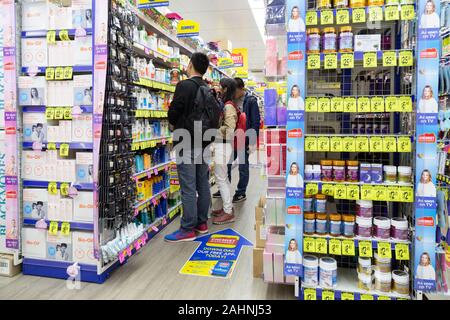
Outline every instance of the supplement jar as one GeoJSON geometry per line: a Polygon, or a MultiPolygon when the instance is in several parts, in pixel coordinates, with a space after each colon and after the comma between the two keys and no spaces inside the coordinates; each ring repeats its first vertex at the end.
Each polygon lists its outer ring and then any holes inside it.
{"type": "Polygon", "coordinates": [[[381,184],[383,181],[383,165],[381,164],[371,164],[371,179],[373,183],[381,184]]]}
{"type": "Polygon", "coordinates": [[[337,264],[336,260],[330,257],[324,257],[320,259],[319,266],[320,271],[319,272],[319,285],[323,288],[327,288],[331,289],[336,287],[337,283],[337,264]]]}
{"type": "Polygon", "coordinates": [[[304,176],[305,180],[309,181],[312,180],[313,180],[313,166],[311,165],[305,165],[304,176]]]}
{"type": "Polygon", "coordinates": [[[321,235],[325,235],[327,232],[327,214],[325,213],[317,213],[316,216],[316,233],[321,235]]]}
{"type": "Polygon", "coordinates": [[[313,201],[312,196],[308,195],[305,195],[304,198],[304,208],[303,206],[304,212],[313,212],[314,210],[313,205],[313,201]]]}
{"type": "Polygon", "coordinates": [[[333,180],[337,182],[341,182],[345,181],[346,174],[345,173],[345,161],[338,160],[334,160],[336,161],[333,161],[333,180]]]}
{"type": "Polygon", "coordinates": [[[407,241],[408,239],[408,223],[407,219],[401,218],[392,218],[391,221],[391,237],[394,239],[407,241]]]}
{"type": "Polygon", "coordinates": [[[380,292],[386,292],[386,293],[391,291],[391,286],[392,276],[390,272],[384,273],[379,271],[375,271],[375,289],[380,292]]]}
{"type": "Polygon", "coordinates": [[[320,161],[321,167],[321,180],[324,181],[332,181],[333,179],[333,161],[331,160],[322,160],[320,161]]]}
{"type": "Polygon", "coordinates": [[[361,163],[360,166],[360,181],[364,183],[370,183],[372,182],[371,169],[371,164],[365,163],[361,163]]]}
{"type": "Polygon", "coordinates": [[[340,31],[339,40],[339,51],[342,52],[353,52],[353,37],[352,28],[349,26],[343,26],[345,27],[341,27],[340,31]]]}
{"type": "Polygon", "coordinates": [[[355,216],[354,216],[350,214],[345,214],[342,216],[343,224],[343,235],[346,237],[350,237],[350,238],[354,237],[355,221],[355,216]]]}
{"type": "Polygon", "coordinates": [[[412,171],[411,167],[405,166],[399,166],[398,169],[398,182],[401,184],[407,184],[411,183],[411,177],[412,171]]]}
{"type": "Polygon", "coordinates": [[[387,183],[396,183],[397,181],[397,167],[395,166],[389,166],[387,165],[383,167],[384,173],[384,181],[387,183]]]}
{"type": "Polygon", "coordinates": [[[360,217],[371,218],[372,218],[373,214],[373,202],[369,200],[357,200],[356,203],[356,215],[360,217]]]}
{"type": "Polygon", "coordinates": [[[359,289],[367,291],[369,291],[373,289],[373,280],[374,276],[372,271],[370,274],[360,273],[358,273],[358,285],[359,289]]]}
{"type": "Polygon", "coordinates": [[[409,277],[408,273],[405,272],[400,270],[395,270],[392,272],[393,286],[393,291],[401,295],[408,296],[409,296],[409,277]]]}
{"type": "Polygon", "coordinates": [[[315,230],[315,214],[310,212],[306,213],[305,211],[304,216],[304,233],[310,235],[314,234],[315,230]]]}
{"type": "Polygon", "coordinates": [[[359,161],[348,161],[346,162],[347,166],[347,175],[346,177],[348,182],[358,182],[359,180],[359,161]]]}
{"type": "Polygon", "coordinates": [[[349,5],[348,0],[334,0],[334,8],[348,8],[349,5]]]}
{"type": "Polygon", "coordinates": [[[365,7],[366,5],[366,1],[364,0],[350,0],[350,7],[352,8],[365,7]]]}
{"type": "Polygon", "coordinates": [[[331,236],[336,236],[334,237],[340,236],[342,235],[341,226],[342,225],[341,218],[341,214],[335,213],[334,214],[330,214],[330,228],[329,232],[331,236]]]}
{"type": "Polygon", "coordinates": [[[315,208],[317,213],[326,213],[326,205],[327,201],[326,199],[326,195],[321,194],[317,194],[315,197],[316,201],[316,205],[315,208]]]}
{"type": "Polygon", "coordinates": [[[390,273],[391,271],[391,259],[389,258],[382,258],[378,256],[377,252],[374,253],[375,263],[375,270],[376,270],[383,273],[390,273]]]}
{"type": "Polygon", "coordinates": [[[322,180],[321,179],[321,165],[314,165],[313,168],[313,180],[318,181],[322,180]]]}
{"type": "Polygon", "coordinates": [[[317,0],[317,9],[327,9],[332,7],[331,2],[331,0],[317,0]]]}
{"type": "Polygon", "coordinates": [[[319,29],[317,28],[309,28],[307,31],[307,53],[310,54],[316,54],[320,53],[320,42],[321,38],[319,29]]]}
{"type": "Polygon", "coordinates": [[[328,28],[324,28],[323,32],[322,43],[322,48],[324,53],[335,53],[337,50],[337,38],[336,31],[334,27],[326,27],[328,28]]]}
{"type": "Polygon", "coordinates": [[[310,255],[305,255],[303,258],[303,274],[304,272],[303,280],[303,284],[306,286],[314,286],[314,287],[318,285],[318,275],[319,277],[318,270],[319,264],[318,259],[317,257],[310,255]]]}
{"type": "Polygon", "coordinates": [[[371,258],[361,257],[359,257],[358,260],[358,273],[362,274],[371,275],[373,270],[372,267],[371,258]]]}
{"type": "Polygon", "coordinates": [[[356,234],[361,237],[369,238],[372,237],[372,219],[370,218],[366,218],[358,216],[357,218],[356,216],[356,234]]]}
{"type": "Polygon", "coordinates": [[[375,237],[383,239],[388,239],[390,238],[390,234],[391,224],[390,219],[386,217],[378,216],[380,217],[374,217],[373,221],[374,227],[374,232],[373,232],[375,237]]]}

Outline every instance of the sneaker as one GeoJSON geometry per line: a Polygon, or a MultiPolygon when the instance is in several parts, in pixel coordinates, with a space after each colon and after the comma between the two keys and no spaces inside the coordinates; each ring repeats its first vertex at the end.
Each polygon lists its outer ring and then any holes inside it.
{"type": "Polygon", "coordinates": [[[193,231],[185,231],[181,229],[176,231],[171,234],[165,236],[164,239],[165,241],[170,242],[175,242],[192,241],[196,239],[196,233],[193,231]]]}
{"type": "Polygon", "coordinates": [[[235,218],[234,213],[229,214],[225,213],[222,214],[213,218],[213,222],[212,223],[217,225],[221,225],[234,222],[235,220],[235,218]]]}
{"type": "Polygon", "coordinates": [[[220,191],[218,191],[211,196],[214,198],[221,198],[221,195],[220,191]]]}
{"type": "Polygon", "coordinates": [[[212,210],[212,216],[218,216],[224,214],[222,213],[226,213],[223,211],[223,208],[215,210],[212,210]]]}
{"type": "Polygon", "coordinates": [[[204,223],[200,224],[194,228],[194,232],[195,231],[201,234],[205,234],[208,233],[208,227],[207,223],[204,223]]]}
{"type": "Polygon", "coordinates": [[[247,199],[245,194],[240,195],[236,195],[236,193],[233,197],[233,201],[231,202],[236,203],[237,203],[245,201],[247,199]]]}

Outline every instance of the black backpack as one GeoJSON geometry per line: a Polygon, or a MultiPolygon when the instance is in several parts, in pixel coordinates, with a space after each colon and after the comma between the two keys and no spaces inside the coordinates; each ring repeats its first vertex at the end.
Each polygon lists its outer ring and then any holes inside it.
{"type": "Polygon", "coordinates": [[[194,124],[197,120],[202,122],[202,135],[209,129],[217,129],[219,128],[221,112],[220,104],[216,97],[215,91],[204,85],[201,85],[196,81],[192,79],[188,79],[197,84],[198,88],[193,108],[190,113],[186,115],[184,122],[185,124],[184,128],[188,130],[194,136],[194,124]]]}

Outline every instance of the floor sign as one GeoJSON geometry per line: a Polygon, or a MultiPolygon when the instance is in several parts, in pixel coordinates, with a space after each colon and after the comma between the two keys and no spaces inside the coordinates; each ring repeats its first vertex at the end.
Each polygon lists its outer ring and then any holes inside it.
{"type": "Polygon", "coordinates": [[[227,229],[199,237],[195,241],[201,242],[193,254],[180,271],[181,274],[195,275],[209,277],[230,278],[233,272],[243,246],[252,246],[253,244],[241,235],[232,229],[227,229]]]}

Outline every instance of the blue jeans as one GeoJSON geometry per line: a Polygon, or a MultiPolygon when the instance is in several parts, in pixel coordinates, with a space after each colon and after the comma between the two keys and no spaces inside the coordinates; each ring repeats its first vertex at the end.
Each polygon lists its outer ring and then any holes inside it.
{"type": "MultiPolygon", "coordinates": [[[[244,163],[240,163],[239,164],[239,180],[235,194],[235,195],[239,196],[240,195],[246,195],[246,191],[249,181],[249,149],[247,145],[245,152],[245,156],[244,163]]],[[[232,164],[228,164],[228,177],[231,184],[232,179],[231,178],[232,164]]],[[[234,150],[233,157],[233,162],[238,157],[238,153],[234,150]]],[[[243,160],[239,159],[239,162],[243,160]]]]}
{"type": "Polygon", "coordinates": [[[181,199],[183,207],[183,215],[181,219],[181,228],[186,231],[192,231],[197,225],[208,222],[208,215],[211,199],[209,179],[209,167],[207,163],[194,164],[194,154],[188,158],[192,160],[191,164],[182,162],[177,160],[177,169],[181,192],[181,199]]]}

